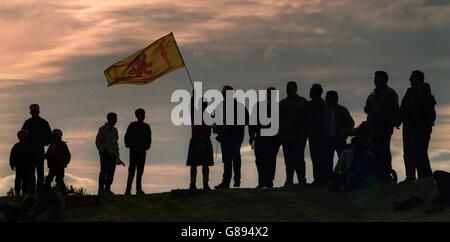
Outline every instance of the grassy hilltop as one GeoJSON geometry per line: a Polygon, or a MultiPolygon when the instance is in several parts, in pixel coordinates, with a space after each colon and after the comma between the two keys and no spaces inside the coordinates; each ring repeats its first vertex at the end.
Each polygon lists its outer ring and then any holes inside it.
{"type": "MultiPolygon", "coordinates": [[[[326,188],[300,187],[287,190],[283,189],[235,189],[206,192],[201,191],[189,196],[174,196],[174,192],[169,192],[129,197],[118,195],[110,197],[82,196],[76,196],[68,198],[67,204],[61,215],[61,221],[214,221],[353,221],[450,221],[450,209],[444,211],[434,215],[425,215],[423,211],[431,205],[431,199],[438,193],[434,184],[417,184],[413,185],[380,185],[370,190],[364,190],[342,193],[329,193],[326,188]],[[414,195],[422,198],[427,202],[416,208],[406,211],[393,211],[392,201],[409,195],[414,195]]],[[[179,191],[175,194],[187,195],[184,191],[179,191]]],[[[0,200],[12,200],[5,197],[0,200]]]]}

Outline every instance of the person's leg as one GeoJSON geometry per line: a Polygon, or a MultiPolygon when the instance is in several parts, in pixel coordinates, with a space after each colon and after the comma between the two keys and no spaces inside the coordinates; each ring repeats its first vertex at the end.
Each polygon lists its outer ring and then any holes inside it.
{"type": "Polygon", "coordinates": [[[417,129],[416,144],[415,150],[416,154],[416,162],[418,173],[418,177],[422,179],[424,178],[428,178],[432,177],[432,172],[430,164],[430,162],[428,154],[428,150],[431,134],[431,127],[421,127],[417,129]]]}
{"type": "Polygon", "coordinates": [[[312,160],[313,172],[314,183],[319,184],[322,182],[322,178],[321,155],[323,154],[320,154],[321,150],[320,145],[320,141],[319,139],[318,141],[316,137],[310,137],[309,140],[309,145],[311,160],[312,160]]]}
{"type": "Polygon", "coordinates": [[[203,189],[207,190],[211,189],[209,187],[209,167],[207,165],[203,165],[202,168],[203,184],[203,189]]]}
{"type": "Polygon", "coordinates": [[[268,155],[266,169],[265,176],[266,174],[265,181],[266,185],[270,187],[273,187],[273,181],[275,177],[276,168],[277,156],[280,147],[280,143],[275,139],[277,138],[272,137],[268,142],[268,155]]]}
{"type": "Polygon", "coordinates": [[[392,168],[392,157],[390,147],[392,132],[393,131],[392,128],[389,128],[385,129],[383,134],[382,149],[382,159],[384,162],[383,171],[386,178],[390,177],[390,172],[392,168]]]}
{"type": "Polygon", "coordinates": [[[306,165],[304,157],[304,154],[306,146],[306,142],[307,138],[306,137],[302,137],[298,139],[297,138],[294,144],[296,148],[295,149],[294,151],[295,159],[293,160],[295,165],[294,168],[296,172],[299,184],[305,184],[306,182],[306,165]]]}
{"type": "Polygon", "coordinates": [[[265,160],[265,151],[264,140],[261,140],[257,138],[254,142],[255,142],[254,146],[255,160],[258,176],[258,187],[264,186],[264,166],[263,164],[265,160]]]}
{"type": "Polygon", "coordinates": [[[106,180],[107,172],[107,168],[108,158],[106,153],[100,153],[100,165],[99,182],[99,186],[98,188],[99,194],[103,193],[105,190],[106,180]]]}
{"type": "Polygon", "coordinates": [[[322,143],[321,141],[321,146],[323,151],[322,154],[322,176],[321,174],[323,184],[327,184],[332,174],[333,168],[334,154],[337,150],[338,140],[337,142],[337,137],[326,137],[322,143]]]}
{"type": "Polygon", "coordinates": [[[222,159],[224,167],[223,177],[222,182],[223,185],[229,185],[231,180],[232,172],[232,158],[231,151],[232,153],[231,144],[229,143],[221,142],[222,159]]]}
{"type": "MultiPolygon", "coordinates": [[[[132,184],[133,182],[137,164],[137,156],[136,151],[134,151],[130,150],[129,157],[130,162],[128,169],[128,173],[126,189],[125,193],[127,194],[127,195],[131,193],[132,188],[132,184]]],[[[136,189],[137,191],[137,186],[136,189]]]]}
{"type": "Polygon", "coordinates": [[[240,186],[241,178],[241,153],[240,155],[241,142],[233,142],[232,151],[232,163],[234,175],[234,185],[235,187],[239,187],[240,186]]]}
{"type": "Polygon", "coordinates": [[[193,165],[190,168],[190,189],[192,189],[196,187],[196,182],[197,170],[197,166],[193,165]]]}
{"type": "Polygon", "coordinates": [[[286,171],[286,176],[285,185],[291,185],[293,184],[294,166],[293,167],[292,152],[293,148],[291,144],[293,142],[289,141],[283,141],[282,146],[284,156],[286,171]]]}
{"type": "Polygon", "coordinates": [[[435,171],[433,176],[436,182],[437,187],[441,197],[445,200],[448,201],[450,201],[450,173],[438,170],[439,171],[435,171]]]}
{"type": "Polygon", "coordinates": [[[108,165],[109,165],[108,173],[107,178],[107,191],[110,192],[111,192],[111,186],[113,182],[114,178],[115,171],[116,167],[116,162],[115,164],[116,157],[114,156],[110,156],[110,161],[108,165]]]}
{"type": "Polygon", "coordinates": [[[22,181],[23,181],[23,172],[21,168],[16,167],[15,169],[16,173],[15,179],[14,190],[15,194],[18,195],[20,194],[21,190],[22,190],[24,185],[22,181]]]}
{"type": "Polygon", "coordinates": [[[414,135],[412,134],[413,130],[412,129],[408,123],[404,123],[403,126],[403,130],[402,134],[403,138],[403,155],[405,168],[406,176],[406,180],[404,181],[415,181],[416,165],[414,159],[414,135]]]}
{"type": "Polygon", "coordinates": [[[44,149],[42,146],[42,149],[37,156],[36,170],[37,174],[37,184],[38,188],[42,185],[44,184],[44,178],[45,180],[44,173],[44,149]]]}
{"type": "Polygon", "coordinates": [[[54,167],[50,167],[49,170],[49,172],[46,178],[45,179],[45,185],[49,187],[51,187],[51,183],[52,183],[56,175],[56,172],[54,167]]]}
{"type": "Polygon", "coordinates": [[[137,162],[137,166],[136,183],[136,190],[141,193],[143,192],[142,187],[142,177],[144,172],[146,157],[146,152],[145,150],[140,152],[137,162]]]}
{"type": "Polygon", "coordinates": [[[57,187],[58,185],[59,191],[63,194],[67,194],[67,190],[66,186],[64,182],[64,174],[65,172],[64,167],[59,167],[55,169],[56,181],[57,187]]]}

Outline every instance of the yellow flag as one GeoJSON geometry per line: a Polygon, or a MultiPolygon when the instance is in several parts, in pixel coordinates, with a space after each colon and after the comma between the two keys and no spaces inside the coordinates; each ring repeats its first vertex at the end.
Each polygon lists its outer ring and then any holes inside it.
{"type": "Polygon", "coordinates": [[[149,83],[158,78],[172,71],[185,67],[183,59],[177,45],[174,37],[172,33],[171,33],[154,42],[147,47],[114,64],[105,70],[104,73],[109,86],[116,84],[144,84],[149,83]]]}

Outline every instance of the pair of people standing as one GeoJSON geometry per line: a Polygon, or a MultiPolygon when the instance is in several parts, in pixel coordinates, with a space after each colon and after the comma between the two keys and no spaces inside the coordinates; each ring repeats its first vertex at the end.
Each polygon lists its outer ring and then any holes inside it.
{"type": "MultiPolygon", "coordinates": [[[[133,181],[136,173],[136,194],[141,195],[145,194],[142,188],[142,176],[144,171],[146,156],[146,151],[150,149],[151,145],[151,130],[150,125],[144,122],[145,118],[145,110],[141,108],[135,111],[135,114],[137,121],[131,123],[128,127],[125,136],[124,135],[125,146],[130,149],[130,160],[126,190],[125,195],[130,196],[133,181]]],[[[99,184],[98,195],[112,195],[111,186],[113,182],[116,165],[121,164],[118,141],[119,137],[117,128],[115,126],[117,122],[117,114],[112,112],[107,114],[107,121],[103,126],[99,128],[96,138],[96,146],[99,152],[100,158],[100,165],[99,184]]]]}

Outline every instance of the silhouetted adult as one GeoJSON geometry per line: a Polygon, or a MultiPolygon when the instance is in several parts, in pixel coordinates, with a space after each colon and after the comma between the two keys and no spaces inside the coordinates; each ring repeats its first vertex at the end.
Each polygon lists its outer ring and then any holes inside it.
{"type": "Polygon", "coordinates": [[[289,188],[293,183],[294,172],[297,174],[298,181],[301,185],[306,183],[305,172],[305,167],[304,152],[307,138],[306,131],[306,116],[307,100],[297,94],[297,84],[291,80],[286,86],[287,97],[280,101],[280,111],[279,120],[280,124],[278,136],[282,146],[286,168],[286,175],[285,186],[289,188]]]}
{"type": "MultiPolygon", "coordinates": [[[[191,111],[192,135],[190,140],[187,161],[186,165],[190,167],[190,189],[193,190],[197,189],[196,185],[197,167],[200,166],[202,167],[203,182],[203,190],[210,190],[209,183],[209,167],[214,165],[213,151],[212,144],[210,139],[211,133],[211,126],[207,125],[202,119],[202,124],[195,124],[194,119],[194,103],[192,98],[191,107],[191,111]]],[[[203,112],[207,106],[207,102],[202,102],[201,107],[203,112]]]]}
{"type": "Polygon", "coordinates": [[[313,174],[314,180],[313,184],[318,185],[326,185],[332,173],[333,165],[333,161],[327,159],[328,148],[327,143],[328,143],[329,117],[329,111],[326,102],[321,97],[323,90],[321,84],[313,84],[310,90],[310,95],[311,99],[308,103],[307,108],[307,127],[310,153],[313,167],[313,174]]]}
{"type": "MultiPolygon", "coordinates": [[[[51,129],[48,122],[44,119],[40,117],[40,108],[38,104],[33,104],[29,106],[31,118],[27,119],[23,124],[22,129],[29,131],[29,140],[32,150],[33,164],[34,162],[37,175],[37,183],[38,189],[44,182],[44,157],[45,151],[44,147],[50,144],[51,129]]],[[[33,171],[33,181],[30,189],[33,190],[35,189],[35,176],[33,171]]]]}
{"type": "Polygon", "coordinates": [[[113,181],[115,172],[116,162],[119,157],[118,135],[118,131],[116,127],[114,127],[117,122],[117,114],[112,112],[111,112],[107,114],[107,121],[104,125],[99,128],[96,138],[96,146],[99,152],[100,158],[100,165],[101,165],[99,177],[99,184],[98,195],[114,195],[110,189],[113,181]]]}
{"type": "MultiPolygon", "coordinates": [[[[233,99],[234,109],[234,120],[233,124],[226,124],[226,102],[227,98],[226,95],[226,91],[231,91],[234,89],[229,85],[223,87],[223,91],[224,103],[223,108],[224,109],[220,110],[223,114],[224,125],[219,125],[215,127],[217,135],[216,139],[220,142],[222,154],[222,160],[224,164],[224,171],[223,175],[222,182],[214,187],[217,189],[225,189],[229,188],[232,175],[234,171],[234,187],[240,187],[241,177],[241,157],[240,150],[244,137],[245,125],[240,125],[237,123],[238,117],[238,111],[242,108],[243,104],[240,104],[237,100],[233,99]]],[[[248,114],[244,106],[243,107],[246,113],[246,122],[247,120],[248,114]]],[[[214,113],[217,115],[217,112],[214,113]]]]}
{"type": "Polygon", "coordinates": [[[431,89],[428,83],[424,83],[425,78],[424,73],[418,70],[416,70],[411,73],[410,80],[411,87],[407,89],[406,93],[402,100],[400,108],[400,121],[403,125],[403,143],[404,159],[406,174],[406,179],[401,183],[414,183],[416,178],[416,167],[419,179],[432,178],[432,172],[428,155],[428,147],[432,130],[436,116],[435,107],[436,103],[435,99],[431,93],[431,89]]]}
{"type": "Polygon", "coordinates": [[[67,145],[62,139],[62,135],[63,135],[62,131],[58,129],[54,129],[52,133],[51,140],[50,144],[45,155],[48,162],[49,173],[45,180],[45,184],[50,187],[52,182],[55,177],[56,179],[56,183],[60,192],[64,195],[67,194],[67,190],[66,186],[64,182],[64,171],[71,159],[71,155],[67,145]]]}
{"type": "Polygon", "coordinates": [[[338,93],[335,91],[327,91],[325,100],[328,105],[329,114],[328,117],[328,145],[327,160],[327,164],[333,164],[334,155],[335,151],[338,155],[346,148],[347,144],[346,142],[348,135],[349,131],[354,128],[354,121],[349,112],[348,109],[338,104],[338,93]]]}
{"type": "Polygon", "coordinates": [[[392,158],[390,150],[390,142],[394,126],[398,123],[399,115],[398,94],[391,88],[387,84],[389,78],[387,73],[383,71],[376,71],[374,79],[375,89],[368,97],[364,109],[367,115],[367,121],[370,131],[370,149],[374,155],[377,165],[377,175],[381,182],[391,182],[390,174],[392,167],[392,158]]]}
{"type": "Polygon", "coordinates": [[[136,195],[144,195],[145,193],[142,189],[142,185],[141,183],[145,165],[146,157],[146,153],[150,148],[152,139],[151,134],[151,130],[150,125],[144,122],[145,118],[145,109],[140,108],[135,111],[135,115],[138,120],[129,124],[124,137],[125,145],[130,151],[130,164],[128,170],[128,175],[127,184],[126,188],[125,195],[129,196],[131,193],[132,185],[135,173],[136,171],[136,195]]]}
{"type": "Polygon", "coordinates": [[[258,175],[258,184],[257,188],[264,188],[262,187],[272,188],[275,175],[276,165],[276,159],[278,151],[280,146],[280,142],[277,136],[261,136],[261,129],[269,128],[271,124],[267,125],[262,125],[259,118],[260,112],[262,105],[266,105],[267,109],[267,117],[271,117],[271,92],[276,89],[272,87],[267,89],[267,101],[261,101],[253,107],[252,113],[257,115],[257,125],[249,125],[249,144],[254,147],[255,157],[255,162],[257,167],[258,175]]]}
{"type": "Polygon", "coordinates": [[[12,147],[9,160],[11,169],[16,171],[14,190],[16,195],[20,195],[21,190],[23,196],[31,192],[30,190],[32,187],[32,182],[34,185],[34,167],[32,154],[32,150],[30,146],[29,141],[28,131],[24,130],[20,130],[17,134],[19,141],[12,147]]]}

